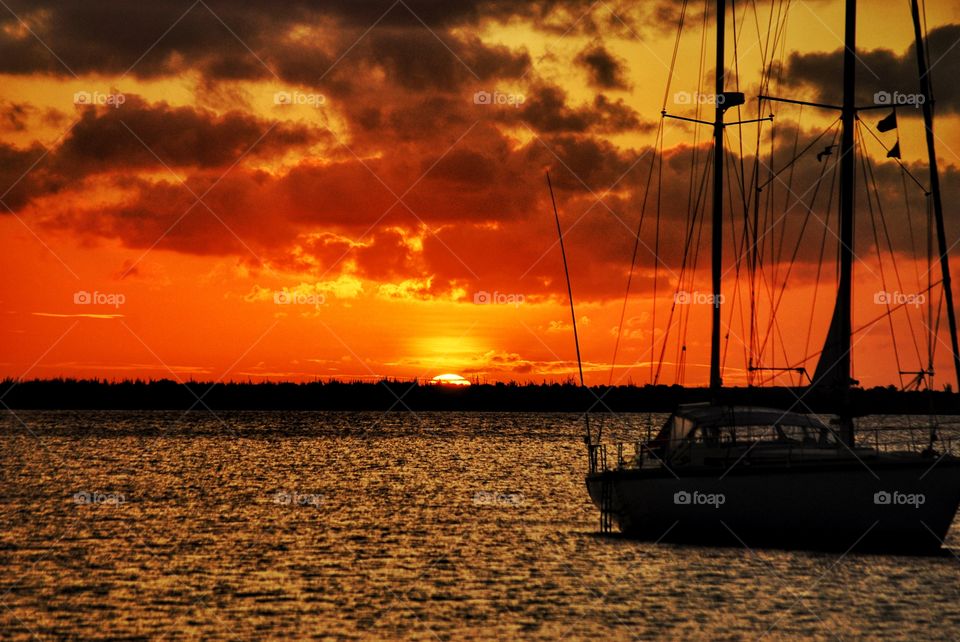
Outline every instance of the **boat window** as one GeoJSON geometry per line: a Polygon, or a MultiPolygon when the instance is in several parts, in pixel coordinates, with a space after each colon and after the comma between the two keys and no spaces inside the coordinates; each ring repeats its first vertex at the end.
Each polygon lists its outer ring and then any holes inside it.
{"type": "Polygon", "coordinates": [[[739,443],[759,441],[776,441],[780,439],[780,435],[775,426],[771,425],[755,425],[751,426],[737,426],[735,429],[735,441],[739,443]]]}
{"type": "Polygon", "coordinates": [[[788,424],[761,425],[713,426],[697,426],[688,437],[689,441],[712,446],[730,446],[758,441],[794,444],[799,445],[836,445],[835,436],[826,427],[788,424]]]}
{"type": "Polygon", "coordinates": [[[809,426],[781,425],[779,427],[785,439],[792,442],[797,441],[808,445],[833,446],[838,445],[835,436],[826,427],[820,426],[809,426]]]}
{"type": "Polygon", "coordinates": [[[831,432],[828,428],[824,427],[814,429],[810,429],[816,433],[819,446],[839,446],[839,442],[836,437],[835,433],[831,432]]]}
{"type": "Polygon", "coordinates": [[[698,426],[692,436],[692,441],[704,443],[710,446],[716,446],[719,440],[719,431],[717,427],[713,426],[698,426]]]}
{"type": "Polygon", "coordinates": [[[806,426],[790,425],[784,425],[782,424],[777,426],[779,433],[779,440],[794,443],[817,443],[811,432],[806,426]]]}

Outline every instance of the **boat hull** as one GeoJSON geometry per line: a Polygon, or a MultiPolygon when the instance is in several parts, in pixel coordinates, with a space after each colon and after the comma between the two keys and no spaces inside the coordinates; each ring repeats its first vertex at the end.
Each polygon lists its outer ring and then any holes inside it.
{"type": "Polygon", "coordinates": [[[587,486],[594,503],[600,508],[606,483],[611,519],[626,536],[649,540],[724,545],[846,551],[851,549],[919,553],[939,552],[960,503],[960,460],[946,457],[934,466],[934,460],[917,458],[911,461],[868,463],[870,470],[860,462],[786,467],[740,467],[728,472],[712,467],[678,470],[676,476],[662,469],[622,469],[595,473],[587,476],[587,486]]]}

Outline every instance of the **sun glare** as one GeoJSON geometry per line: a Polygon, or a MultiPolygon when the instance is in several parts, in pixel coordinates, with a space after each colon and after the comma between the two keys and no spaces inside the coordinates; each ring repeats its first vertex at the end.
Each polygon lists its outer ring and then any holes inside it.
{"type": "Polygon", "coordinates": [[[470,381],[458,374],[449,373],[435,376],[432,380],[432,383],[441,385],[458,386],[470,386],[470,381]]]}

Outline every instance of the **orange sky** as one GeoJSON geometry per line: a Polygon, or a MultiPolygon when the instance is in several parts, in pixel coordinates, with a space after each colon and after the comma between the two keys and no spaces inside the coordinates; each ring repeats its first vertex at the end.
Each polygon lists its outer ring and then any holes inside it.
{"type": "MultiPolygon", "coordinates": [[[[690,9],[670,88],[666,90],[679,3],[391,2],[265,3],[98,3],[96,8],[45,0],[13,4],[0,21],[0,269],[0,330],[6,338],[0,376],[140,377],[211,380],[421,377],[453,372],[483,380],[558,380],[576,373],[562,265],[543,171],[549,170],[558,191],[588,382],[648,383],[659,369],[659,382],[701,385],[707,380],[709,306],[698,302],[709,289],[706,225],[690,247],[701,247],[696,265],[683,266],[691,163],[702,174],[707,153],[691,151],[710,131],[668,120],[658,151],[659,110],[695,116],[679,94],[710,91],[712,51],[700,65],[701,5],[690,9]],[[624,328],[618,328],[634,237],[645,196],[647,208],[624,328]],[[610,363],[618,332],[622,343],[611,380],[610,363]],[[691,303],[674,306],[676,292],[689,293],[691,303]],[[686,347],[683,369],[677,365],[681,340],[686,347]]],[[[836,207],[829,204],[833,161],[813,158],[825,140],[765,190],[764,274],[757,295],[759,336],[771,336],[755,359],[766,366],[799,365],[819,349],[828,322],[834,278],[836,207]],[[797,245],[798,253],[772,329],[768,319],[797,245]],[[817,276],[821,242],[826,260],[817,276]]],[[[878,260],[863,167],[859,166],[855,328],[881,318],[855,338],[854,374],[865,385],[898,383],[895,343],[903,370],[917,370],[926,360],[926,307],[909,305],[894,313],[892,334],[877,292],[914,296],[927,288],[926,225],[922,190],[909,184],[905,202],[901,171],[884,153],[898,135],[863,132],[863,149],[878,182],[893,258],[882,230],[878,260]]],[[[773,94],[830,102],[836,99],[842,4],[826,1],[794,3],[776,48],[763,42],[771,3],[760,3],[759,15],[738,5],[735,56],[732,18],[728,18],[730,84],[749,95],[741,117],[756,118],[760,72],[766,62],[784,68],[773,94]]],[[[960,201],[960,90],[950,83],[960,69],[960,7],[943,0],[926,4],[950,245],[959,237],[952,204],[960,201]]],[[[861,2],[862,103],[879,90],[916,92],[911,27],[904,2],[861,2]]],[[[726,251],[724,380],[744,384],[750,343],[748,285],[741,241],[743,209],[734,207],[726,251]]],[[[761,160],[778,168],[832,125],[834,114],[776,105],[776,127],[762,130],[761,160]]],[[[926,184],[925,151],[917,109],[900,110],[899,134],[905,166],[926,184]]],[[[732,166],[753,167],[757,128],[727,129],[732,166]]],[[[953,381],[943,318],[936,351],[937,386],[953,381]]],[[[872,132],[885,109],[861,116],[872,132]]]]}

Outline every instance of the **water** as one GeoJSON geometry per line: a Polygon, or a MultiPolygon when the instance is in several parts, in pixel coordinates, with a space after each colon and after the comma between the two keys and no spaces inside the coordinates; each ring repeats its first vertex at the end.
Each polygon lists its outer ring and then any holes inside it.
{"type": "MultiPolygon", "coordinates": [[[[426,640],[559,639],[957,639],[960,628],[960,561],[953,556],[918,558],[680,547],[597,536],[598,514],[586,498],[580,424],[575,416],[520,414],[224,413],[40,412],[16,412],[0,422],[0,639],[422,639],[426,640]]],[[[661,418],[631,414],[610,437],[635,440],[661,418]]],[[[947,543],[960,547],[955,531],[947,543]]]]}

